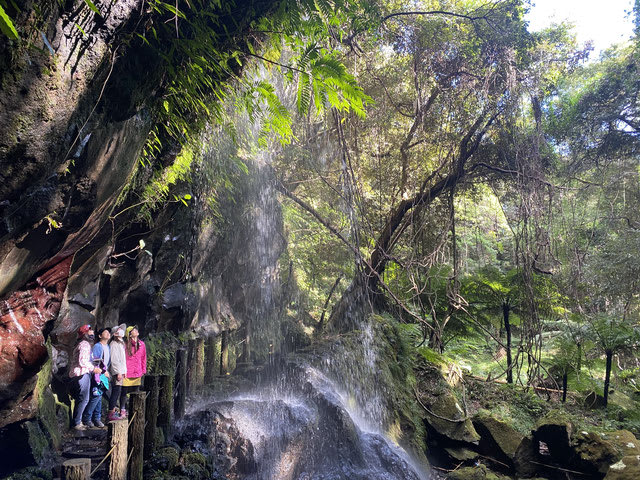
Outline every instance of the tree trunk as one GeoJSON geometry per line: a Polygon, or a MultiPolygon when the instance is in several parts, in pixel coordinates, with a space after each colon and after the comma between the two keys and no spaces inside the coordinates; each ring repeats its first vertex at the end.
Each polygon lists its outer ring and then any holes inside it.
{"type": "Polygon", "coordinates": [[[187,397],[191,397],[195,391],[196,377],[196,339],[188,340],[188,348],[187,369],[187,385],[186,389],[187,393],[187,397]]]}
{"type": "Polygon", "coordinates": [[[129,454],[130,458],[129,465],[129,480],[142,480],[143,476],[143,463],[144,447],[145,425],[145,402],[146,392],[139,391],[130,393],[130,402],[131,422],[128,435],[129,443],[129,454]]]}
{"type": "Polygon", "coordinates": [[[228,349],[229,337],[228,339],[229,334],[228,329],[222,332],[221,342],[220,365],[220,375],[226,375],[228,372],[228,367],[229,353],[228,349]]]}
{"type": "Polygon", "coordinates": [[[204,384],[205,352],[205,343],[204,338],[200,337],[196,340],[195,361],[195,390],[199,391],[204,384]]]}
{"type": "Polygon", "coordinates": [[[610,380],[612,365],[613,350],[609,349],[605,351],[606,357],[606,367],[604,387],[604,406],[607,407],[608,403],[610,380]]]}
{"type": "Polygon", "coordinates": [[[157,426],[163,429],[165,440],[169,439],[172,433],[173,401],[173,376],[167,375],[160,375],[160,387],[158,413],[157,426]]]}
{"type": "Polygon", "coordinates": [[[577,369],[576,368],[578,380],[580,377],[581,370],[582,356],[582,345],[579,341],[577,345],[578,348],[577,369]]]}
{"type": "Polygon", "coordinates": [[[109,450],[113,449],[109,459],[108,478],[111,480],[126,480],[127,476],[127,450],[128,419],[122,419],[109,422],[109,442],[108,446],[109,450]]]}
{"type": "Polygon", "coordinates": [[[566,401],[567,394],[568,378],[568,373],[566,370],[563,375],[562,382],[562,394],[563,392],[562,398],[562,402],[565,403],[566,401]]]}
{"type": "Polygon", "coordinates": [[[91,462],[90,458],[78,458],[76,459],[71,459],[64,462],[62,468],[62,476],[63,480],[90,480],[91,462]]]}
{"type": "Polygon", "coordinates": [[[147,397],[145,410],[146,412],[145,441],[144,454],[145,458],[149,459],[155,450],[156,444],[156,431],[158,411],[159,391],[159,377],[156,375],[147,375],[145,378],[145,389],[148,395],[147,397]]]}
{"type": "Polygon", "coordinates": [[[176,351],[176,370],[175,383],[176,395],[174,407],[174,414],[176,419],[180,419],[184,416],[186,407],[187,381],[187,360],[188,354],[186,348],[181,348],[176,351]]]}
{"type": "Polygon", "coordinates": [[[502,306],[503,312],[503,316],[504,326],[506,334],[506,347],[507,369],[507,383],[512,384],[513,382],[513,372],[512,355],[511,348],[512,344],[511,331],[510,318],[509,320],[510,310],[510,306],[508,302],[503,302],[502,306]]]}
{"type": "Polygon", "coordinates": [[[204,384],[209,385],[214,383],[215,378],[216,374],[216,365],[217,361],[216,356],[216,349],[217,339],[214,335],[207,338],[205,350],[204,384]]]}

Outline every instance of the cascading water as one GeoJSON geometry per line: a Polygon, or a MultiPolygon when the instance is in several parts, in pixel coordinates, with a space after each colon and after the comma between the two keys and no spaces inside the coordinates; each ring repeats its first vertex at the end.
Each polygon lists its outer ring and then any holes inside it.
{"type": "MultiPolygon", "coordinates": [[[[232,478],[250,480],[393,480],[421,480],[430,478],[396,442],[389,433],[392,422],[385,383],[379,381],[380,360],[376,348],[374,326],[363,320],[359,331],[353,332],[351,344],[325,342],[322,349],[287,355],[274,365],[270,361],[263,365],[255,384],[234,393],[201,398],[189,407],[189,414],[178,426],[177,441],[213,455],[217,478],[232,478]]],[[[254,353],[243,357],[245,374],[254,372],[252,365],[272,343],[280,342],[280,285],[278,261],[283,245],[281,214],[269,168],[268,154],[263,151],[262,157],[251,171],[255,177],[250,188],[252,203],[245,216],[248,225],[247,254],[243,264],[254,272],[253,281],[243,287],[246,297],[254,302],[246,308],[249,329],[242,342],[251,342],[254,353]]],[[[364,319],[366,314],[349,313],[364,319]]]]}

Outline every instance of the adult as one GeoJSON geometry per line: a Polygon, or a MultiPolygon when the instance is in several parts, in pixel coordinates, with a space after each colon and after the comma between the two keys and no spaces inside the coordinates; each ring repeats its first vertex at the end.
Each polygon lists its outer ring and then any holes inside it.
{"type": "Polygon", "coordinates": [[[82,421],[85,426],[92,427],[104,428],[105,426],[101,420],[102,410],[102,398],[103,394],[107,389],[109,373],[108,369],[110,365],[110,349],[108,342],[111,336],[109,328],[102,328],[97,332],[98,341],[93,347],[91,354],[93,363],[101,369],[101,373],[93,375],[91,384],[90,395],[90,399],[83,415],[82,421]],[[103,375],[108,378],[104,379],[103,375]]]}
{"type": "Polygon", "coordinates": [[[121,401],[121,394],[123,381],[127,373],[127,366],[124,340],[126,325],[122,324],[112,329],[112,339],[110,343],[110,368],[112,389],[109,404],[108,421],[118,420],[127,416],[125,408],[121,401]],[[119,414],[115,414],[117,406],[119,409],[119,414]]]}
{"type": "Polygon", "coordinates": [[[75,402],[75,407],[73,417],[73,428],[76,430],[85,430],[86,428],[82,422],[82,417],[89,401],[91,380],[90,378],[91,374],[100,373],[101,369],[95,366],[91,360],[91,350],[94,339],[94,332],[89,324],[81,326],[78,330],[78,341],[74,349],[69,374],[72,380],[72,392],[75,402]]]}
{"type": "Polygon", "coordinates": [[[121,405],[126,405],[128,394],[133,391],[137,391],[141,385],[142,381],[142,377],[146,374],[146,366],[147,362],[146,349],[144,342],[139,339],[139,332],[136,326],[131,326],[126,329],[125,343],[126,347],[126,353],[127,373],[123,382],[123,386],[121,394],[121,405]]]}

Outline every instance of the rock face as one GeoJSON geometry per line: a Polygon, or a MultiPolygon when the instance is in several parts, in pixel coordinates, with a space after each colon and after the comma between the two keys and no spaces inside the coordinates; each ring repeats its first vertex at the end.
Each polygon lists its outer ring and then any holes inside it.
{"type": "Polygon", "coordinates": [[[37,397],[29,394],[35,388],[36,374],[47,359],[47,352],[43,330],[58,314],[67,282],[72,257],[68,258],[46,269],[23,289],[14,293],[0,305],[0,428],[8,424],[33,417],[37,411],[37,397]]]}

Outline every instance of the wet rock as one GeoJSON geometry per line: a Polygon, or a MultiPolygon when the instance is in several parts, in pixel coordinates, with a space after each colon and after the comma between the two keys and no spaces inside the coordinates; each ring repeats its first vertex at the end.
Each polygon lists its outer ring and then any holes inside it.
{"type": "Polygon", "coordinates": [[[473,424],[480,436],[480,448],[488,455],[495,456],[499,459],[506,460],[510,463],[514,457],[518,448],[522,442],[523,436],[506,423],[495,418],[485,411],[481,411],[473,417],[473,424]]]}
{"type": "Polygon", "coordinates": [[[150,462],[149,468],[152,470],[167,472],[171,470],[178,465],[179,457],[179,452],[175,448],[171,447],[165,447],[156,451],[153,456],[150,462]]]}
{"type": "Polygon", "coordinates": [[[610,466],[604,480],[636,480],[640,478],[640,455],[624,456],[622,459],[610,466]]]}

